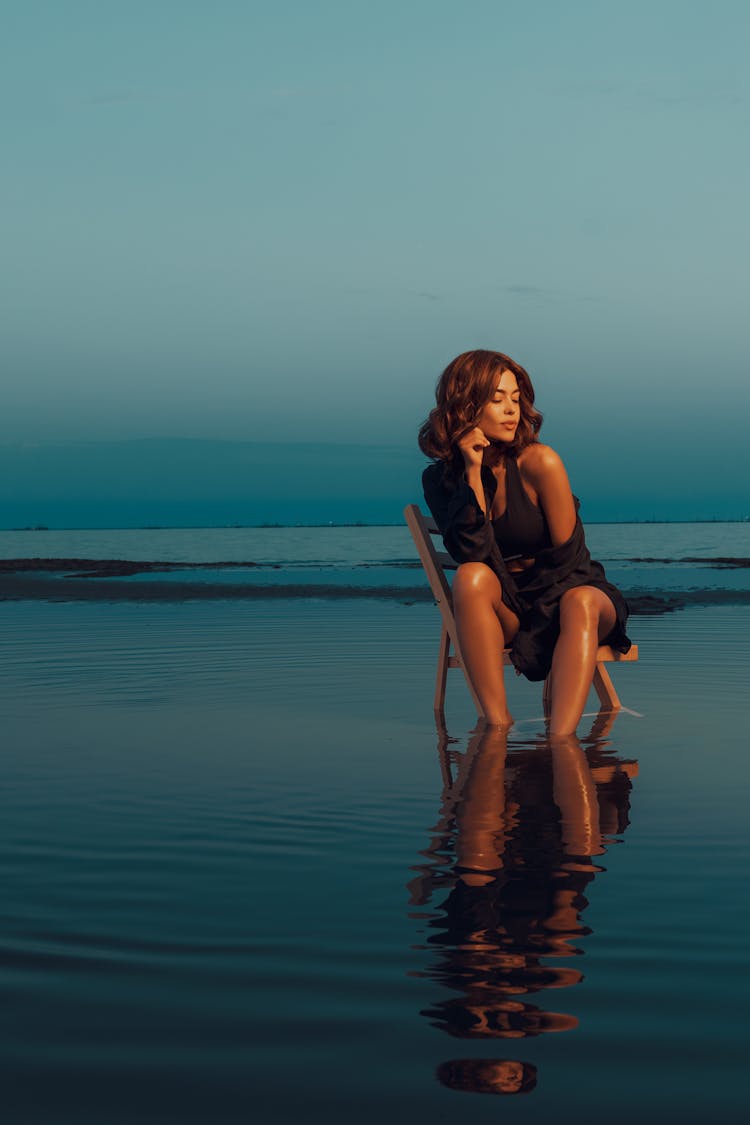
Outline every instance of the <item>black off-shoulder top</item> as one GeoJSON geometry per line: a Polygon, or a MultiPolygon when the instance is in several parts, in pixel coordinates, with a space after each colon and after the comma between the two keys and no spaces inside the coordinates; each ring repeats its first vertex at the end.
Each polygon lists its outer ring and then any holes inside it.
{"type": "Polygon", "coordinates": [[[515,557],[534,558],[538,552],[552,545],[546,519],[540,507],[533,503],[523,485],[517,461],[514,457],[507,456],[505,461],[506,467],[506,508],[501,516],[494,518],[491,522],[496,541],[504,558],[509,559],[515,557]]]}

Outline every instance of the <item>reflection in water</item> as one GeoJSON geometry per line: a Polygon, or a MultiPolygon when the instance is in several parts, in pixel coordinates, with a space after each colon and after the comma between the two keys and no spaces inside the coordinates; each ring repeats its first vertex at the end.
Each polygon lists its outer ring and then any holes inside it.
{"type": "Polygon", "coordinates": [[[536,1086],[536,1069],[532,1064],[508,1060],[478,1059],[463,1059],[444,1062],[437,1068],[437,1075],[442,1084],[452,1089],[482,1093],[506,1094],[527,1093],[536,1086]]]}
{"type": "MultiPolygon", "coordinates": [[[[508,742],[508,732],[484,728],[475,733],[465,754],[456,754],[445,729],[439,733],[438,749],[444,784],[439,822],[416,877],[409,884],[412,906],[426,906],[438,893],[446,895],[426,924],[431,932],[426,947],[437,953],[427,975],[454,994],[422,1012],[435,1026],[457,1038],[508,1040],[573,1029],[578,1021],[574,1016],[548,1008],[548,1000],[536,994],[580,983],[583,974],[574,967],[556,962],[581,955],[580,940],[591,932],[580,920],[588,902],[584,891],[602,868],[593,861],[627,827],[631,778],[637,775],[637,762],[618,759],[606,740],[616,715],[601,712],[583,743],[573,736],[508,742]]],[[[452,1089],[509,1094],[527,1092],[537,1083],[534,1065],[508,1058],[451,1059],[438,1067],[438,1080],[452,1089]]]]}

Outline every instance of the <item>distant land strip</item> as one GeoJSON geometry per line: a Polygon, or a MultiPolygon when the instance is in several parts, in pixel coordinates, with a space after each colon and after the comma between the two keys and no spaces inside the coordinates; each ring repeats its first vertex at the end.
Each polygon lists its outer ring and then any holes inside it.
{"type": "Polygon", "coordinates": [[[191,562],[124,560],[107,559],[103,560],[76,558],[23,558],[0,560],[0,574],[34,572],[68,572],[70,577],[121,577],[143,572],[165,572],[188,569],[202,569],[253,568],[261,566],[265,568],[278,569],[282,564],[267,563],[261,564],[249,561],[191,562]]]}
{"type": "MultiPolygon", "coordinates": [[[[190,561],[177,561],[31,557],[27,558],[0,559],[0,574],[35,572],[66,572],[69,577],[123,577],[141,573],[165,573],[190,569],[282,569],[289,562],[223,561],[200,562],[190,561]]],[[[697,564],[710,569],[741,569],[750,567],[750,558],[725,556],[708,557],[690,556],[678,558],[634,557],[619,559],[602,558],[604,562],[617,564],[622,562],[639,563],[678,564],[682,563],[697,564]]],[[[420,569],[422,564],[418,560],[387,559],[382,560],[351,562],[346,564],[348,569],[379,567],[403,569],[420,569]]],[[[335,564],[299,560],[294,562],[295,566],[311,565],[316,567],[335,564]]]]}
{"type": "MultiPolygon", "coordinates": [[[[427,586],[406,587],[395,585],[368,586],[306,583],[273,585],[208,583],[179,580],[118,582],[99,576],[48,574],[36,567],[36,573],[8,572],[3,565],[0,569],[0,601],[39,600],[53,602],[174,602],[220,600],[319,599],[335,600],[364,599],[395,601],[405,604],[432,602],[432,594],[427,586]]],[[[750,590],[712,589],[691,589],[683,591],[624,591],[633,615],[660,615],[694,605],[727,605],[750,604],[750,590]]]]}
{"type": "Polygon", "coordinates": [[[629,558],[623,561],[638,563],[653,563],[666,564],[681,563],[702,564],[709,567],[724,568],[750,568],[750,558],[742,557],[718,556],[712,557],[686,556],[679,558],[639,557],[629,558]]]}

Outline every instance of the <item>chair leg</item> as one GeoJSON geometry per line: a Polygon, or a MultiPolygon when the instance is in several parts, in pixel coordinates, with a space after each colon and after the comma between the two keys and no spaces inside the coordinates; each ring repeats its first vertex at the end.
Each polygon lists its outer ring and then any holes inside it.
{"type": "Polygon", "coordinates": [[[613,684],[605,665],[601,662],[597,662],[593,679],[593,685],[599,698],[602,707],[613,711],[621,709],[622,705],[613,684]]]}
{"type": "Polygon", "coordinates": [[[444,716],[444,706],[446,690],[446,681],[449,664],[450,646],[450,639],[446,626],[442,625],[438,657],[434,703],[434,711],[436,716],[440,717],[444,716]]]}
{"type": "Polygon", "coordinates": [[[543,711],[545,719],[549,719],[551,714],[551,673],[545,679],[543,687],[542,699],[543,705],[543,711]]]}
{"type": "MultiPolygon", "coordinates": [[[[593,684],[603,710],[614,711],[621,709],[622,705],[610,676],[603,661],[596,663],[593,679],[593,684]]],[[[551,674],[544,680],[543,693],[543,709],[545,718],[549,719],[551,712],[551,674]]]]}

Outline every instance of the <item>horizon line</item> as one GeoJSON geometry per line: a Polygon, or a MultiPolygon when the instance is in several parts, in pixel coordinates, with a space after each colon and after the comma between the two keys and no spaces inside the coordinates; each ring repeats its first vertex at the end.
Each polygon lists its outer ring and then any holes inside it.
{"type": "MultiPolygon", "coordinates": [[[[41,524],[20,526],[0,527],[0,533],[7,532],[110,531],[139,530],[143,531],[166,530],[220,530],[326,528],[369,528],[406,527],[405,521],[386,522],[352,521],[331,521],[281,523],[277,522],[205,524],[158,524],[53,526],[41,524]]],[[[644,518],[584,520],[584,526],[631,525],[644,525],[649,524],[662,525],[683,524],[750,523],[750,517],[714,517],[688,518],[644,518]]]]}

